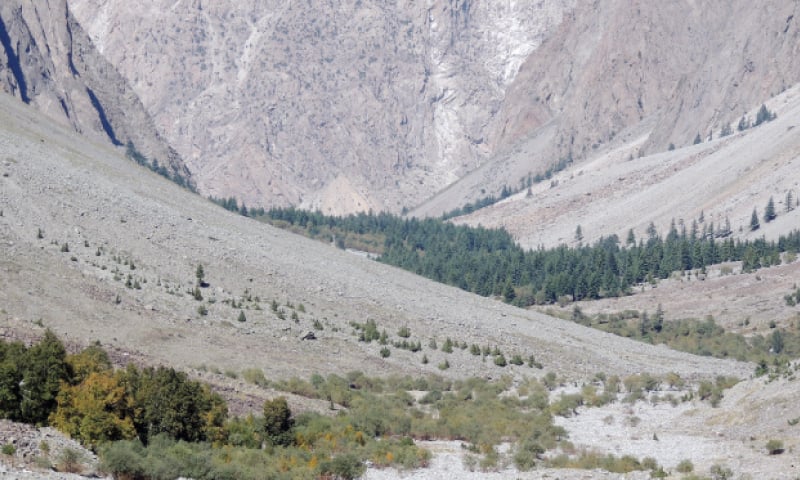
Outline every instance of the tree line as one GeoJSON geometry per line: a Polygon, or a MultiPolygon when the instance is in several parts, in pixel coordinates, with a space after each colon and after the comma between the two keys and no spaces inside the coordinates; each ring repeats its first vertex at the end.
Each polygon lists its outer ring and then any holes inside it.
{"type": "Polygon", "coordinates": [[[273,208],[266,212],[265,219],[278,226],[289,227],[313,237],[323,232],[333,232],[339,238],[356,240],[360,235],[383,239],[378,261],[400,267],[425,277],[485,296],[500,295],[508,302],[523,306],[553,303],[565,297],[572,301],[620,296],[628,293],[635,285],[669,277],[673,272],[691,270],[704,271],[707,266],[729,261],[741,261],[745,272],[781,263],[781,252],[800,250],[800,232],[794,231],[774,241],[759,239],[745,241],[733,239],[729,226],[717,229],[711,224],[700,226],[694,221],[689,229],[672,224],[666,236],[660,235],[652,223],[643,238],[637,238],[631,229],[623,242],[615,235],[604,237],[590,245],[566,246],[525,250],[517,245],[506,230],[457,225],[437,219],[402,218],[388,213],[362,213],[345,216],[331,216],[294,208],[273,208]]]}

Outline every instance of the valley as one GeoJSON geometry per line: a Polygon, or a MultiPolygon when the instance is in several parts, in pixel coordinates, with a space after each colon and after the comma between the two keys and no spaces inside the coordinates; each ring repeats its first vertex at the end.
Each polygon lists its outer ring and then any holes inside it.
{"type": "Polygon", "coordinates": [[[800,267],[796,243],[800,217],[800,84],[798,5],[781,1],[673,4],[660,2],[541,0],[533,2],[442,1],[382,3],[354,1],[324,4],[239,1],[10,0],[0,5],[0,341],[0,475],[31,480],[88,478],[451,478],[674,479],[795,478],[799,435],[800,267]],[[203,427],[184,438],[159,424],[159,416],[181,409],[153,391],[163,378],[194,392],[203,427]],[[39,373],[53,389],[36,396],[36,354],[54,362],[39,373]],[[110,416],[122,425],[112,444],[95,423],[110,416]],[[99,417],[74,412],[99,406],[99,417]]]}

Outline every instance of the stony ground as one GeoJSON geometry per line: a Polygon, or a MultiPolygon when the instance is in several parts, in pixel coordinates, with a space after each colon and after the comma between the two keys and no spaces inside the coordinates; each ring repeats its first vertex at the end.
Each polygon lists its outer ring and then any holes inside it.
{"type": "MultiPolygon", "coordinates": [[[[45,121],[10,98],[0,95],[0,211],[0,324],[4,335],[37,335],[49,326],[74,346],[97,340],[114,352],[115,359],[176,366],[215,383],[236,403],[239,413],[258,407],[262,399],[275,393],[243,382],[241,373],[248,368],[260,369],[270,379],[361,370],[371,375],[436,373],[450,377],[511,375],[517,378],[555,372],[565,382],[580,384],[601,371],[622,375],[644,372],[659,375],[674,371],[691,381],[725,375],[748,379],[753,365],[694,356],[630,341],[434,283],[326,245],[301,238],[228,212],[141,169],[110,148],[89,143],[45,121]],[[544,369],[512,366],[501,368],[457,348],[451,355],[428,347],[430,339],[496,345],[508,354],[534,355],[544,369]],[[379,356],[380,346],[356,341],[352,324],[370,319],[397,341],[397,329],[407,325],[424,350],[417,354],[392,347],[389,358],[379,356]],[[201,288],[202,302],[192,298],[197,264],[204,265],[206,285],[201,288]],[[436,367],[447,358],[451,367],[445,371],[436,367]],[[237,321],[240,310],[247,316],[244,322],[237,321]],[[300,340],[311,331],[315,340],[300,340]],[[279,304],[278,312],[272,311],[272,299],[279,304]],[[431,362],[422,364],[423,351],[431,362]]],[[[752,429],[759,440],[771,435],[789,437],[787,419],[800,416],[790,403],[773,424],[741,413],[752,409],[744,400],[718,411],[697,407],[697,413],[680,416],[681,433],[699,446],[717,444],[719,436],[705,424],[713,420],[728,428],[752,429]]],[[[457,449],[444,445],[431,470],[410,474],[424,477],[464,475],[457,449]]],[[[711,449],[695,462],[704,465],[751,452],[755,444],[729,442],[723,451],[711,449]]],[[[620,443],[606,442],[599,447],[638,455],[648,449],[627,441],[628,430],[607,429],[620,443]]],[[[580,414],[567,426],[577,445],[596,423],[592,413],[580,414]]],[[[753,462],[741,464],[742,472],[773,471],[762,465],[775,459],[753,454],[753,462]]],[[[646,420],[661,418],[663,406],[636,405],[636,416],[646,420]]],[[[777,390],[763,399],[757,411],[770,413],[771,400],[784,394],[777,390]]],[[[568,473],[536,471],[526,478],[566,478],[568,473]]],[[[325,408],[294,398],[292,408],[325,408]]],[[[573,478],[597,478],[594,472],[575,472],[573,478]]],[[[497,478],[517,478],[517,472],[502,471],[497,478]]],[[[759,390],[757,379],[740,387],[759,390]]],[[[394,472],[369,472],[377,478],[394,472]]],[[[785,390],[792,393],[797,386],[789,382],[785,390]]],[[[682,457],[681,451],[664,459],[682,457]]]]}

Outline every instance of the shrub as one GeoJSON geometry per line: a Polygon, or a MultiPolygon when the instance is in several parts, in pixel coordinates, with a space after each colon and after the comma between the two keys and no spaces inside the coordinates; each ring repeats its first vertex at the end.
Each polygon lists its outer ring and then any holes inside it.
{"type": "Polygon", "coordinates": [[[11,456],[15,454],[16,452],[16,448],[13,444],[9,443],[2,445],[2,454],[5,455],[11,456]]]}
{"type": "Polygon", "coordinates": [[[84,458],[82,452],[74,448],[67,447],[59,454],[57,467],[59,471],[70,473],[81,473],[84,468],[83,464],[84,458]]]}
{"type": "Polygon", "coordinates": [[[519,444],[513,457],[514,465],[521,471],[530,471],[536,466],[536,462],[541,458],[541,455],[545,453],[545,449],[533,438],[529,438],[519,444]]]}
{"type": "Polygon", "coordinates": [[[143,445],[137,440],[132,441],[123,441],[106,444],[100,451],[101,462],[100,467],[103,471],[110,473],[116,478],[139,478],[145,475],[145,454],[143,445]]]}
{"type": "Polygon", "coordinates": [[[784,453],[784,445],[782,441],[775,439],[770,439],[766,444],[766,449],[769,455],[776,455],[784,453]]]}
{"type": "Polygon", "coordinates": [[[386,358],[390,356],[391,354],[391,350],[387,347],[383,347],[380,351],[380,355],[382,358],[386,358]]]}
{"type": "Polygon", "coordinates": [[[249,368],[242,371],[242,376],[247,382],[263,387],[267,387],[269,383],[262,370],[257,368],[249,368]]]}
{"type": "Polygon", "coordinates": [[[240,310],[237,320],[240,322],[246,322],[246,317],[243,311],[244,310],[240,310]]]}
{"type": "Polygon", "coordinates": [[[278,397],[274,399],[265,401],[263,409],[266,438],[272,445],[280,445],[285,446],[291,444],[292,440],[291,429],[294,424],[288,404],[284,397],[278,397]]]}
{"type": "Polygon", "coordinates": [[[453,344],[452,340],[448,337],[443,344],[441,350],[446,353],[452,353],[453,351],[453,344]]]}
{"type": "Polygon", "coordinates": [[[350,453],[336,455],[333,459],[324,462],[320,464],[320,470],[323,475],[327,475],[344,480],[352,480],[361,476],[364,472],[366,468],[356,455],[350,453]]]}
{"type": "Polygon", "coordinates": [[[709,472],[711,476],[712,480],[727,480],[733,478],[733,471],[728,467],[720,464],[716,464],[711,467],[709,472]]]}
{"type": "Polygon", "coordinates": [[[689,459],[685,459],[678,463],[676,467],[676,471],[680,473],[690,473],[694,470],[694,466],[692,462],[689,459]]]}
{"type": "Polygon", "coordinates": [[[403,326],[398,330],[397,335],[402,338],[409,338],[411,334],[409,327],[405,326],[403,326]]]}
{"type": "Polygon", "coordinates": [[[516,355],[513,355],[510,361],[511,364],[519,366],[524,364],[524,362],[522,358],[519,354],[514,354],[516,355]]]}
{"type": "Polygon", "coordinates": [[[494,364],[500,367],[505,367],[507,364],[506,357],[502,354],[500,354],[494,357],[494,364]]]}

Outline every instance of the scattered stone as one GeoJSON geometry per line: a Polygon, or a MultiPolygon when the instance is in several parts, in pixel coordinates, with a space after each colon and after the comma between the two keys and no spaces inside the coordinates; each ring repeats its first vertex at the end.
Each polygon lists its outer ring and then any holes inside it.
{"type": "Polygon", "coordinates": [[[307,331],[302,335],[300,336],[300,340],[316,340],[317,337],[313,331],[307,331]]]}

